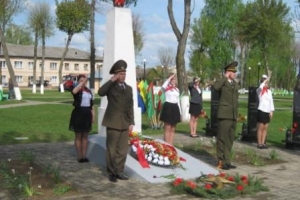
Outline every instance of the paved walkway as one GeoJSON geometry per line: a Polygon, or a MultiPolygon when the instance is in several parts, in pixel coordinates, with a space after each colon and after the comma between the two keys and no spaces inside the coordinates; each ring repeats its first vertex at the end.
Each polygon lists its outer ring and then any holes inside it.
{"type": "MultiPolygon", "coordinates": [[[[104,168],[92,163],[79,164],[76,159],[73,142],[67,142],[65,143],[56,143],[13,145],[0,146],[1,160],[16,157],[21,150],[31,150],[36,156],[35,161],[39,164],[46,166],[50,163],[53,166],[59,166],[62,177],[66,180],[71,182],[82,194],[78,196],[64,197],[58,198],[63,200],[66,199],[89,199],[93,200],[104,199],[122,199],[126,200],[133,199],[145,200],[156,199],[194,199],[190,196],[184,195],[170,195],[169,188],[166,184],[153,184],[142,182],[138,180],[132,179],[128,181],[118,181],[118,183],[112,183],[108,181],[104,168]]],[[[299,166],[300,162],[299,158],[300,152],[290,152],[282,150],[277,150],[281,159],[285,160],[285,163],[271,165],[259,167],[244,165],[239,165],[237,169],[228,171],[231,173],[250,174],[264,179],[266,185],[270,188],[270,192],[262,192],[254,196],[248,197],[243,197],[243,199],[250,200],[281,200],[300,199],[299,194],[299,166]]],[[[183,145],[200,142],[200,138],[191,138],[182,134],[176,134],[176,144],[183,145]]],[[[259,150],[253,145],[236,142],[234,148],[243,149],[250,148],[266,156],[270,153],[272,148],[265,150],[259,150]]],[[[0,193],[0,199],[6,200],[11,199],[4,192],[0,193]]],[[[209,144],[212,138],[203,138],[203,143],[209,144]]],[[[233,200],[239,200],[242,197],[238,197],[233,200]]]]}
{"type": "MultiPolygon", "coordinates": [[[[185,195],[170,195],[169,188],[166,184],[152,184],[133,179],[126,181],[118,181],[118,183],[112,183],[108,181],[104,168],[92,163],[85,163],[79,164],[76,159],[73,142],[68,142],[64,143],[47,143],[16,145],[10,145],[0,146],[0,160],[5,160],[9,158],[13,158],[17,156],[21,150],[30,150],[36,155],[35,162],[46,167],[49,163],[53,166],[59,166],[63,178],[73,184],[81,193],[81,195],[68,197],[54,198],[65,200],[78,200],[84,199],[88,200],[109,199],[115,200],[120,199],[128,200],[131,199],[148,200],[157,199],[170,199],[174,200],[185,199],[198,199],[185,195]]],[[[294,151],[289,151],[282,149],[276,149],[280,158],[287,162],[272,165],[257,167],[246,165],[239,165],[237,169],[228,171],[233,174],[236,173],[254,175],[260,178],[264,179],[266,185],[270,188],[270,192],[262,192],[254,196],[242,198],[246,200],[281,200],[300,199],[299,194],[299,190],[300,152],[294,151]]],[[[267,157],[273,148],[262,150],[257,149],[254,144],[235,142],[234,149],[252,149],[267,157]]],[[[183,134],[176,134],[175,139],[175,144],[179,145],[196,144],[200,142],[200,138],[191,138],[183,134]]],[[[47,102],[26,101],[25,103],[4,105],[0,106],[2,108],[42,104],[47,102]]],[[[9,195],[4,192],[0,192],[0,199],[5,200],[11,199],[9,195]]],[[[203,144],[210,144],[211,138],[203,138],[203,144]]],[[[207,159],[204,155],[199,155],[199,158],[207,159]]],[[[233,199],[236,200],[241,199],[241,196],[233,199]]],[[[214,162],[208,161],[208,165],[214,162]]],[[[156,137],[162,139],[161,135],[156,137]]]]}

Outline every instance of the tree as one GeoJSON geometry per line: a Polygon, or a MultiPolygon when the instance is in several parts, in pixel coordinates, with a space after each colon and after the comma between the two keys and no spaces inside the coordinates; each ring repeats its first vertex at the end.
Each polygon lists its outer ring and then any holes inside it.
{"type": "Polygon", "coordinates": [[[31,45],[33,44],[33,40],[31,34],[31,33],[28,29],[28,28],[14,24],[9,24],[7,28],[6,27],[5,35],[6,41],[7,43],[25,45],[31,45]]]}
{"type": "Polygon", "coordinates": [[[34,49],[34,56],[33,77],[33,93],[37,92],[36,91],[36,68],[37,52],[38,40],[40,39],[42,42],[42,49],[41,78],[40,83],[41,81],[40,88],[41,86],[40,93],[43,94],[44,92],[43,84],[44,80],[44,71],[45,49],[45,41],[46,37],[50,37],[53,33],[54,20],[50,13],[50,7],[47,3],[43,2],[42,3],[38,3],[33,6],[29,11],[29,25],[30,27],[33,31],[35,36],[34,49]]]}
{"type": "Polygon", "coordinates": [[[90,87],[93,93],[94,93],[94,91],[95,85],[94,87],[95,79],[95,44],[95,35],[94,30],[95,16],[96,4],[96,0],[92,0],[91,3],[90,28],[90,65],[91,69],[90,78],[90,87]]]}
{"type": "MultiPolygon", "coordinates": [[[[57,28],[62,31],[67,33],[67,37],[68,35],[66,46],[61,59],[59,67],[59,82],[62,86],[62,70],[63,64],[66,54],[67,54],[69,45],[74,34],[79,33],[80,33],[89,29],[89,25],[91,17],[90,18],[91,12],[90,6],[87,0],[73,0],[75,1],[68,0],[64,0],[60,3],[56,0],[56,17],[57,15],[56,24],[57,28]]],[[[63,91],[62,87],[61,85],[61,91],[63,91]]]]}
{"type": "Polygon", "coordinates": [[[163,74],[167,74],[169,66],[170,67],[174,64],[175,58],[175,54],[174,50],[170,47],[160,47],[158,50],[158,57],[162,66],[162,70],[163,74]]]}
{"type": "Polygon", "coordinates": [[[265,73],[270,73],[270,61],[269,57],[271,52],[275,53],[274,48],[279,47],[280,39],[286,38],[286,33],[291,31],[290,22],[287,16],[289,12],[289,8],[280,0],[258,0],[254,2],[247,3],[245,10],[240,16],[238,25],[239,29],[237,34],[242,37],[244,41],[251,44],[251,46],[256,47],[259,49],[261,56],[260,58],[263,62],[265,73]]]}
{"type": "Polygon", "coordinates": [[[135,56],[141,55],[140,54],[144,44],[144,38],[143,25],[142,20],[140,16],[140,15],[132,13],[132,18],[133,34],[134,44],[135,56]]]}
{"type": "Polygon", "coordinates": [[[176,66],[177,72],[178,86],[180,91],[187,91],[186,85],[187,87],[186,79],[185,62],[184,57],[186,46],[188,36],[190,27],[191,7],[191,0],[184,0],[184,23],[183,28],[181,33],[180,31],[175,20],[173,10],[173,0],[168,0],[168,4],[167,9],[170,22],[173,31],[177,39],[178,43],[176,54],[176,66]]]}
{"type": "Polygon", "coordinates": [[[190,62],[190,66],[196,75],[201,77],[202,80],[209,81],[221,75],[221,73],[226,65],[236,59],[237,55],[236,47],[237,48],[235,33],[235,23],[237,20],[237,14],[242,4],[240,0],[224,0],[222,1],[206,0],[204,9],[202,11],[199,18],[194,19],[191,28],[191,35],[190,39],[191,43],[190,62]]]}
{"type": "MultiPolygon", "coordinates": [[[[15,77],[14,71],[11,63],[6,44],[6,42],[4,34],[6,25],[11,21],[13,16],[19,12],[21,11],[24,1],[22,0],[0,0],[0,48],[2,45],[3,55],[4,55],[7,66],[14,89],[15,95],[17,100],[21,100],[22,98],[21,93],[16,80],[15,77]]],[[[2,72],[1,70],[2,66],[0,66],[0,85],[2,85],[2,72]]]]}

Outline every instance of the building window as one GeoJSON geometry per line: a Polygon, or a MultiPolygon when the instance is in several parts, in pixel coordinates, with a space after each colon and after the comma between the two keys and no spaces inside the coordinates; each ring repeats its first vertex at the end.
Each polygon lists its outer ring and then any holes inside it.
{"type": "Polygon", "coordinates": [[[50,82],[53,83],[57,83],[58,82],[57,77],[58,76],[51,76],[50,78],[50,82]]]}
{"type": "Polygon", "coordinates": [[[17,84],[18,83],[23,83],[23,76],[15,76],[17,84]]]}
{"type": "Polygon", "coordinates": [[[56,70],[57,68],[57,63],[51,62],[50,65],[50,70],[56,70]]]}
{"type": "Polygon", "coordinates": [[[79,71],[79,64],[74,64],[74,70],[79,71]]]}
{"type": "Polygon", "coordinates": [[[6,76],[4,75],[2,75],[2,84],[3,84],[7,83],[6,76]]]}
{"type": "Polygon", "coordinates": [[[28,67],[29,69],[33,69],[34,63],[35,62],[28,62],[28,67]]]}
{"type": "Polygon", "coordinates": [[[69,63],[65,63],[64,65],[66,65],[64,67],[66,71],[70,70],[69,65],[69,63]]]}
{"type": "Polygon", "coordinates": [[[101,70],[102,66],[102,64],[97,64],[96,68],[97,70],[101,70]]]}
{"type": "Polygon", "coordinates": [[[21,69],[22,67],[22,61],[15,61],[14,63],[14,67],[18,69],[21,69]]]}
{"type": "Polygon", "coordinates": [[[6,62],[4,61],[0,61],[0,67],[2,68],[6,68],[6,62]]]}
{"type": "Polygon", "coordinates": [[[84,71],[88,71],[88,64],[84,64],[84,71]]]}

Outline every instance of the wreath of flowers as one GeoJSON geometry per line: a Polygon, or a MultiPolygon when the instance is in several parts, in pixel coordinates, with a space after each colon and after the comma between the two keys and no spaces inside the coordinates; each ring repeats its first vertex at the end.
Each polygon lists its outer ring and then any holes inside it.
{"type": "Polygon", "coordinates": [[[172,146],[168,144],[159,142],[159,141],[147,138],[143,138],[134,133],[132,135],[132,132],[129,136],[130,140],[131,148],[132,155],[138,159],[137,153],[138,155],[138,148],[140,148],[144,154],[144,157],[146,161],[150,164],[156,165],[164,167],[176,166],[180,164],[180,160],[185,160],[181,158],[180,158],[175,148],[172,146]]]}
{"type": "Polygon", "coordinates": [[[171,184],[171,192],[178,194],[185,194],[187,193],[199,197],[222,199],[235,197],[235,196],[243,194],[253,194],[262,191],[268,191],[269,189],[264,185],[262,180],[253,176],[241,175],[237,174],[233,176],[222,172],[218,175],[209,174],[207,175],[203,175],[193,181],[191,180],[185,180],[181,178],[176,178],[171,184]]]}

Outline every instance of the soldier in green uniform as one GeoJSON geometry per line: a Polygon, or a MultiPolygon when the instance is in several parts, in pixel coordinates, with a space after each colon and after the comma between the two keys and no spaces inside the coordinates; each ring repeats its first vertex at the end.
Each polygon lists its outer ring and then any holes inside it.
{"type": "Polygon", "coordinates": [[[220,91],[220,97],[218,110],[217,115],[218,120],[217,143],[217,157],[219,165],[218,166],[220,169],[227,170],[236,168],[237,167],[231,164],[231,151],[235,137],[236,129],[238,114],[238,91],[239,87],[237,83],[234,79],[236,78],[236,68],[239,62],[234,61],[228,65],[224,68],[225,72],[224,76],[215,82],[213,86],[215,90],[220,91]]]}
{"type": "Polygon", "coordinates": [[[133,92],[132,87],[125,83],[127,63],[123,60],[119,60],[115,62],[110,71],[110,74],[113,74],[112,78],[102,85],[98,91],[98,93],[101,97],[103,96],[107,96],[108,104],[103,118],[102,125],[106,127],[106,131],[107,135],[106,140],[106,167],[110,182],[117,182],[117,179],[124,180],[129,180],[128,176],[123,172],[124,170],[128,148],[128,140],[129,134],[132,130],[134,125],[133,102],[133,92]]]}

